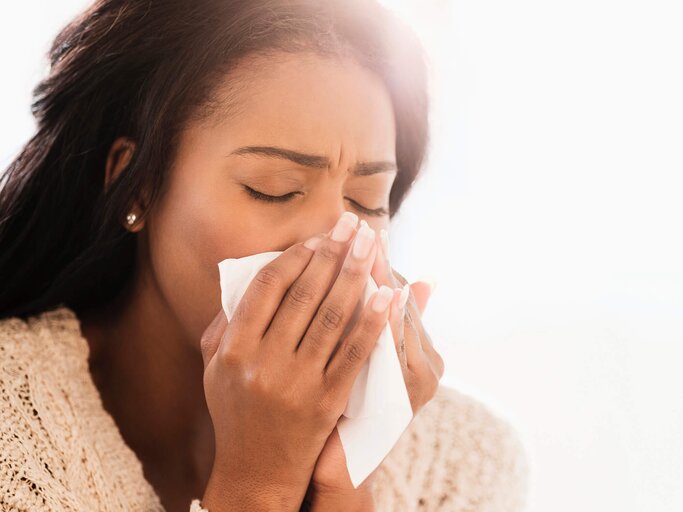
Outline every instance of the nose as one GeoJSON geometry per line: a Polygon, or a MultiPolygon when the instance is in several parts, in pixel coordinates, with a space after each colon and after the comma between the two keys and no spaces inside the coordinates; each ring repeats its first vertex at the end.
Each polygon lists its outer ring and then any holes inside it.
{"type": "Polygon", "coordinates": [[[319,234],[330,234],[341,216],[346,212],[352,213],[357,216],[354,211],[343,208],[332,208],[325,212],[324,214],[316,216],[316,220],[312,220],[310,225],[306,231],[307,235],[301,240],[304,241],[309,238],[319,234]]]}

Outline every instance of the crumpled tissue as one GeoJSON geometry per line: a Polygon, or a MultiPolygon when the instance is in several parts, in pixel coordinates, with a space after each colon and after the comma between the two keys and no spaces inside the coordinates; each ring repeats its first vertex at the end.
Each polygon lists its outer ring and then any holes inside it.
{"type": "MultiPolygon", "coordinates": [[[[349,475],[355,488],[373,471],[378,467],[394,446],[412,419],[413,413],[390,326],[388,320],[373,350],[365,362],[352,387],[347,405],[336,425],[345,454],[349,475]]],[[[237,258],[227,258],[218,263],[220,280],[222,306],[229,321],[252,280],[261,268],[278,256],[283,251],[270,251],[237,258]]],[[[369,276],[362,302],[364,306],[378,287],[373,278],[369,276]]]]}

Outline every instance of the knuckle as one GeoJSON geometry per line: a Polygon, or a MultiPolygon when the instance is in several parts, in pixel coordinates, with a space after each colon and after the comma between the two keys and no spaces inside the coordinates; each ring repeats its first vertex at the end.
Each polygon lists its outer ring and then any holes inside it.
{"type": "Polygon", "coordinates": [[[220,351],[220,360],[223,365],[231,367],[235,367],[241,364],[241,353],[228,343],[223,345],[220,351]]]}
{"type": "Polygon", "coordinates": [[[307,261],[310,259],[311,253],[310,249],[306,248],[303,244],[298,244],[292,247],[292,249],[295,257],[300,260],[307,261]]]}
{"type": "Polygon", "coordinates": [[[361,281],[365,277],[365,273],[363,269],[357,266],[353,265],[344,265],[340,272],[340,278],[348,282],[352,282],[361,281]]]}
{"type": "Polygon", "coordinates": [[[315,294],[312,285],[304,282],[298,282],[293,285],[287,294],[287,300],[290,305],[298,309],[306,307],[313,301],[315,294]]]}
{"type": "Polygon", "coordinates": [[[319,324],[325,329],[329,331],[337,330],[341,325],[344,317],[343,308],[337,304],[324,304],[319,311],[319,324]]]}
{"type": "Polygon", "coordinates": [[[274,266],[265,266],[259,270],[254,279],[257,285],[263,288],[267,288],[267,289],[276,287],[281,282],[281,278],[280,273],[274,266]]]}
{"type": "Polygon", "coordinates": [[[362,322],[360,323],[359,328],[360,332],[364,334],[369,336],[373,335],[377,335],[384,326],[386,321],[382,315],[377,313],[373,310],[372,312],[368,311],[363,316],[362,322]]]}
{"type": "Polygon", "coordinates": [[[314,330],[307,333],[303,342],[301,343],[305,343],[308,351],[315,354],[319,354],[323,346],[323,341],[319,334],[316,334],[314,330]]]}
{"type": "Polygon", "coordinates": [[[344,345],[343,350],[344,358],[346,362],[351,364],[355,364],[363,360],[365,356],[365,350],[361,344],[357,342],[349,342],[344,345]]]}
{"type": "Polygon", "coordinates": [[[319,245],[316,253],[323,258],[328,262],[332,262],[336,263],[339,257],[339,252],[333,245],[328,242],[324,242],[319,245]]]}
{"type": "Polygon", "coordinates": [[[270,386],[262,372],[251,369],[245,369],[242,375],[242,378],[245,389],[252,393],[263,396],[268,394],[270,386]]]}
{"type": "Polygon", "coordinates": [[[323,394],[318,401],[317,404],[318,413],[323,419],[332,421],[338,418],[340,414],[338,410],[337,402],[334,397],[330,394],[323,394]]]}
{"type": "Polygon", "coordinates": [[[210,350],[214,344],[216,339],[213,333],[207,332],[205,331],[202,335],[200,341],[200,349],[202,352],[206,352],[210,350]]]}
{"type": "Polygon", "coordinates": [[[220,341],[216,341],[211,338],[205,338],[203,337],[200,342],[200,351],[204,360],[207,361],[212,357],[216,349],[216,344],[220,341]]]}
{"type": "Polygon", "coordinates": [[[246,294],[241,299],[234,311],[233,314],[230,325],[230,327],[235,328],[239,328],[246,325],[250,323],[251,310],[252,306],[250,299],[246,294]]]}

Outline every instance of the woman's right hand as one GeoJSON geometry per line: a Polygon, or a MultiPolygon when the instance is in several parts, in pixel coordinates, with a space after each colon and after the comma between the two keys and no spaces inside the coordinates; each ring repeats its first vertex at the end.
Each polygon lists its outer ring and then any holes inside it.
{"type": "Polygon", "coordinates": [[[307,247],[312,240],[292,246],[262,268],[249,285],[229,324],[222,309],[204,334],[201,343],[204,366],[204,387],[208,409],[213,423],[216,447],[213,468],[201,505],[213,512],[232,510],[300,510],[317,458],[346,406],[354,380],[376,343],[389,315],[388,307],[375,311],[372,306],[393,300],[393,290],[386,286],[369,299],[354,325],[348,324],[361,300],[377,251],[375,231],[366,226],[356,231],[357,216],[347,211],[330,234],[317,236],[318,246],[313,250],[307,247]],[[358,258],[354,253],[354,247],[365,247],[367,256],[358,258]]]}

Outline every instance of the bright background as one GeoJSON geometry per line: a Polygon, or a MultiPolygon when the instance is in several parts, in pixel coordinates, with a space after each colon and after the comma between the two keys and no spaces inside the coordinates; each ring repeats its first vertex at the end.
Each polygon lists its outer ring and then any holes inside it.
{"type": "MultiPolygon", "coordinates": [[[[392,226],[392,265],[409,279],[434,276],[438,284],[423,319],[447,364],[443,382],[481,399],[516,426],[526,445],[532,468],[529,511],[680,512],[683,508],[683,380],[681,372],[683,333],[683,18],[680,1],[650,0],[518,0],[384,0],[415,28],[429,51],[433,92],[433,140],[428,165],[392,226]]],[[[89,2],[82,0],[27,0],[0,7],[0,54],[3,80],[0,84],[0,170],[4,168],[34,130],[29,110],[31,89],[46,71],[45,51],[58,28],[89,2]]]]}

